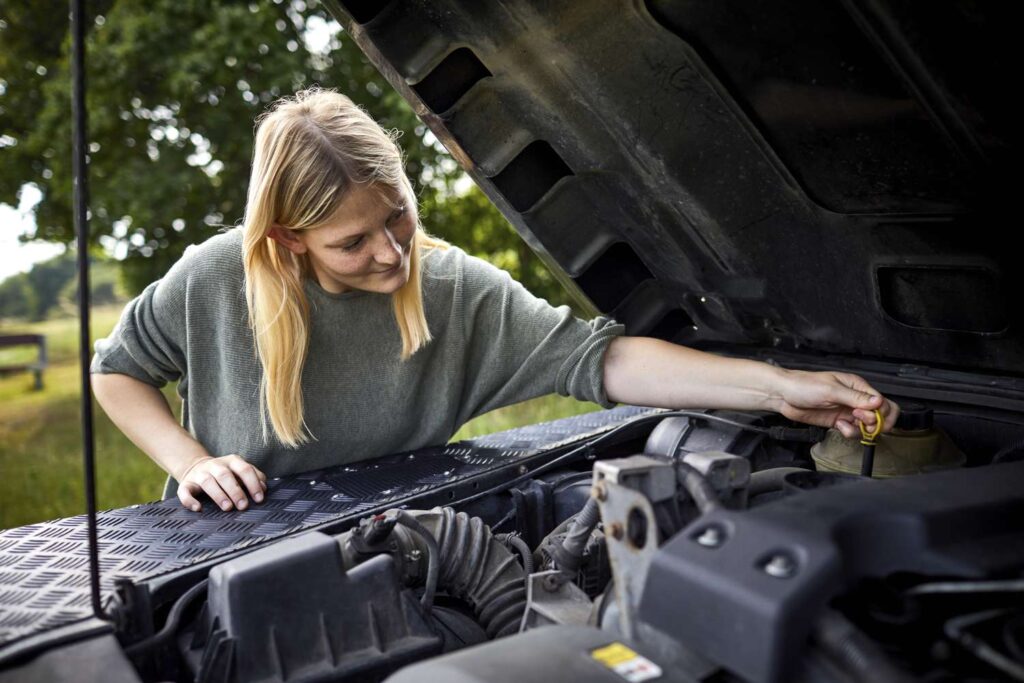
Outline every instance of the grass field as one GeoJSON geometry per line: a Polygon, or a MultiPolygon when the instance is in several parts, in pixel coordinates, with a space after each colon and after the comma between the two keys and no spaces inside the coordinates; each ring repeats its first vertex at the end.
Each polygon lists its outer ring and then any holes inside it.
{"type": "MultiPolygon", "coordinates": [[[[0,334],[35,333],[46,334],[50,365],[44,374],[44,390],[34,391],[31,373],[0,376],[0,529],[78,514],[84,511],[77,350],[78,324],[74,318],[62,318],[35,323],[0,322],[0,334]]],[[[97,492],[99,508],[113,508],[158,499],[166,475],[122,435],[97,406],[94,411],[97,464],[97,492]]],[[[470,437],[598,409],[596,405],[556,396],[549,396],[488,413],[464,425],[453,440],[470,437]]],[[[94,308],[91,327],[93,340],[106,336],[118,318],[119,306],[94,308]]],[[[34,360],[32,349],[7,349],[0,351],[0,366],[34,360]]],[[[177,398],[170,386],[164,391],[177,412],[177,398]]]]}

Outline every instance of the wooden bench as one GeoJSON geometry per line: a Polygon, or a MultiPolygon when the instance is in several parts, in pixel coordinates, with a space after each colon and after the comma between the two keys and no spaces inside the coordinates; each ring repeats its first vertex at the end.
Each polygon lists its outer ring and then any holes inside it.
{"type": "Polygon", "coordinates": [[[28,345],[35,345],[38,349],[38,355],[35,363],[15,365],[0,366],[0,374],[15,372],[31,371],[34,375],[35,381],[34,386],[35,390],[43,390],[43,371],[47,365],[46,340],[45,335],[33,334],[24,334],[20,335],[0,335],[0,349],[5,348],[28,345]]]}

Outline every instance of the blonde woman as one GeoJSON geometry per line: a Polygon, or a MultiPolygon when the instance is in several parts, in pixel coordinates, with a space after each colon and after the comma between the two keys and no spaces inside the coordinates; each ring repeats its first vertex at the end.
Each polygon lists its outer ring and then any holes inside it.
{"type": "Polygon", "coordinates": [[[468,419],[498,407],[553,392],[610,406],[617,402],[655,406],[775,410],[791,418],[853,434],[855,419],[874,424],[873,409],[880,408],[890,429],[899,410],[858,377],[847,374],[791,372],[753,361],[722,358],[652,339],[623,337],[623,327],[603,316],[587,322],[532,296],[506,273],[427,234],[419,223],[415,198],[394,139],[344,95],[315,88],[279,101],[259,120],[244,225],[190,248],[166,276],[129,303],[111,336],[98,342],[92,367],[95,396],[117,426],[171,476],[164,496],[177,495],[183,505],[198,512],[202,493],[225,511],[263,501],[268,478],[446,442],[468,419]],[[159,388],[176,379],[183,404],[182,424],[177,424],[159,388]]]}

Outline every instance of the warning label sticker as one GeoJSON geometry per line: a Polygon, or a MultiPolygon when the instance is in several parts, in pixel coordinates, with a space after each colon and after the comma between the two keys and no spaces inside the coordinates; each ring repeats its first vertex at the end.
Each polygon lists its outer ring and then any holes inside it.
{"type": "Polygon", "coordinates": [[[614,642],[608,645],[591,651],[592,658],[617,674],[630,683],[638,683],[662,677],[662,669],[651,661],[632,650],[621,643],[614,642]]]}

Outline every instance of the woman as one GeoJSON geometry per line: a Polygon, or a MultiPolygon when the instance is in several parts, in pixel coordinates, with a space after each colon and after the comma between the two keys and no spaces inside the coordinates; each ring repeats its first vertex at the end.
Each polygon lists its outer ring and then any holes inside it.
{"type": "Polygon", "coordinates": [[[446,442],[466,420],[498,407],[553,392],[610,406],[617,402],[654,406],[773,410],[793,419],[856,434],[855,420],[874,425],[874,409],[880,409],[888,430],[899,411],[858,376],[788,371],[757,362],[723,358],[652,339],[623,337],[623,327],[603,316],[587,323],[532,296],[505,273],[427,234],[418,223],[415,198],[394,139],[344,95],[314,88],[278,102],[259,120],[244,225],[189,249],[167,275],[129,303],[111,337],[98,342],[92,368],[95,396],[116,425],[171,476],[164,496],[176,493],[183,505],[198,512],[203,492],[225,511],[263,501],[267,475],[278,476],[446,442]],[[177,379],[183,403],[183,425],[175,421],[158,387],[177,379]]]}

